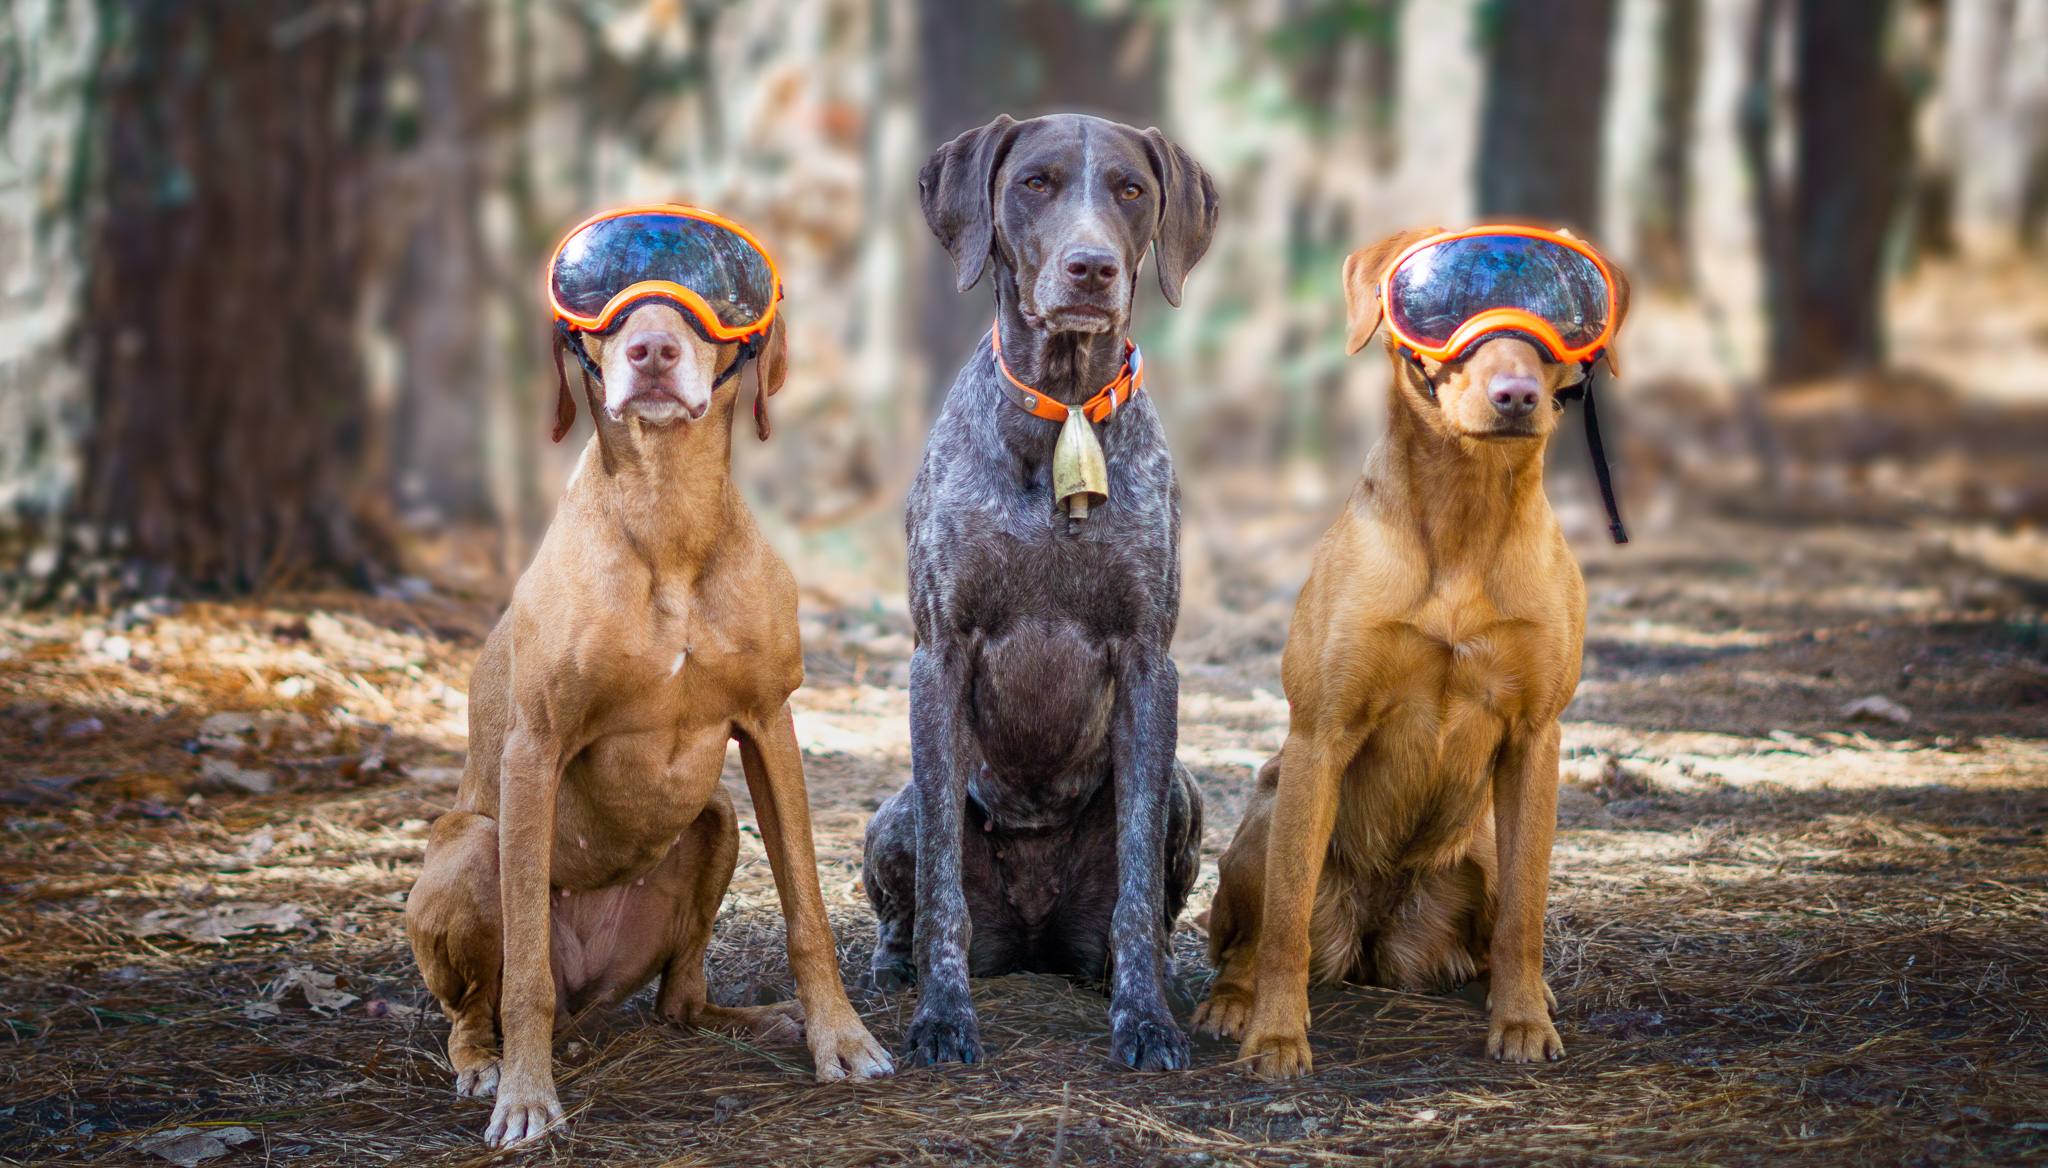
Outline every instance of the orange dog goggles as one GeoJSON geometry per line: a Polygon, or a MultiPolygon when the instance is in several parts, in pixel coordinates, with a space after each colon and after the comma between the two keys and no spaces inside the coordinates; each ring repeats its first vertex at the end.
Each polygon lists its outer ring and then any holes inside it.
{"type": "Polygon", "coordinates": [[[577,226],[558,246],[548,266],[547,294],[557,322],[580,330],[602,333],[614,328],[632,306],[651,298],[669,301],[681,308],[707,342],[720,343],[746,341],[766,334],[783,293],[778,270],[762,244],[743,227],[711,212],[678,204],[628,206],[602,213],[577,226]]]}
{"type": "Polygon", "coordinates": [[[1489,225],[1437,235],[1411,245],[1398,256],[1382,277],[1379,292],[1390,332],[1397,341],[1415,353],[1440,362],[1451,360],[1484,336],[1504,331],[1519,333],[1542,345],[1557,362],[1589,362],[1602,356],[1617,327],[1615,277],[1604,260],[1585,244],[1557,232],[1515,225],[1489,225]]]}

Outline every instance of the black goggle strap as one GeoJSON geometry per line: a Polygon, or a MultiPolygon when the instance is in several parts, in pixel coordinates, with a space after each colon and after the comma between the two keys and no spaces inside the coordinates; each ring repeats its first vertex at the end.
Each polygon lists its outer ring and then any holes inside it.
{"type": "Polygon", "coordinates": [[[1559,403],[1576,398],[1581,400],[1587,441],[1598,485],[1609,520],[1609,530],[1614,543],[1620,546],[1629,542],[1619,511],[1611,479],[1611,473],[1597,419],[1594,390],[1598,361],[1605,355],[1604,349],[1582,364],[1583,377],[1580,382],[1561,391],[1557,396],[1559,403]]]}
{"type": "Polygon", "coordinates": [[[1403,345],[1399,350],[1404,358],[1412,365],[1425,388],[1428,399],[1434,403],[1437,399],[1437,392],[1433,381],[1419,354],[1403,345]]]}

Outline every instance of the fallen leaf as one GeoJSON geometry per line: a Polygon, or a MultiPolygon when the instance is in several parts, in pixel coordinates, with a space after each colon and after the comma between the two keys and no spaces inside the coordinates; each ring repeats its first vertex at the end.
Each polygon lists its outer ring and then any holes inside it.
{"type": "Polygon", "coordinates": [[[85,780],[96,776],[85,774],[50,776],[18,773],[11,777],[17,785],[10,789],[0,790],[0,804],[31,806],[42,803],[75,803],[77,798],[69,789],[85,780]]]}
{"type": "Polygon", "coordinates": [[[401,1019],[412,1018],[420,1013],[419,1008],[379,998],[368,1002],[366,1006],[366,1015],[372,1018],[383,1018],[387,1017],[401,1019]]]}
{"type": "Polygon", "coordinates": [[[271,828],[265,826],[251,835],[239,852],[243,859],[252,862],[262,858],[274,849],[276,845],[275,834],[271,828]]]}
{"type": "Polygon", "coordinates": [[[269,794],[275,789],[275,778],[271,771],[259,769],[245,769],[229,759],[208,757],[201,761],[201,781],[212,785],[235,788],[252,794],[269,794]]]}
{"type": "Polygon", "coordinates": [[[136,1145],[139,1149],[186,1168],[225,1154],[230,1148],[255,1140],[255,1134],[246,1127],[233,1126],[216,1128],[180,1127],[156,1133],[141,1140],[136,1145]]]}
{"type": "Polygon", "coordinates": [[[1842,707],[1840,712],[1843,717],[1852,720],[1864,719],[1885,721],[1896,724],[1904,724],[1910,722],[1912,715],[1906,707],[1883,695],[1873,694],[1853,701],[1842,707]]]}
{"type": "Polygon", "coordinates": [[[153,910],[136,919],[128,929],[133,936],[175,935],[199,943],[219,943],[228,938],[261,930],[282,933],[311,926],[299,906],[292,904],[271,905],[248,902],[228,902],[197,910],[170,908],[153,910]]]}
{"type": "Polygon", "coordinates": [[[270,983],[265,995],[273,1002],[281,1000],[294,993],[298,993],[315,1013],[330,1017],[338,1015],[342,1009],[359,1000],[358,996],[344,992],[338,988],[339,979],[333,974],[319,972],[307,967],[294,967],[270,983]]]}
{"type": "Polygon", "coordinates": [[[463,775],[462,768],[444,767],[406,767],[405,772],[406,776],[419,786],[426,789],[452,789],[459,786],[463,775]]]}
{"type": "Polygon", "coordinates": [[[254,1001],[244,1004],[241,1012],[244,1018],[251,1021],[261,1021],[281,1017],[282,1011],[278,1003],[266,1001],[254,1001]]]}
{"type": "Polygon", "coordinates": [[[216,713],[209,716],[200,724],[197,741],[202,745],[218,749],[234,750],[249,744],[245,737],[256,729],[256,719],[252,713],[231,711],[216,713]]]}

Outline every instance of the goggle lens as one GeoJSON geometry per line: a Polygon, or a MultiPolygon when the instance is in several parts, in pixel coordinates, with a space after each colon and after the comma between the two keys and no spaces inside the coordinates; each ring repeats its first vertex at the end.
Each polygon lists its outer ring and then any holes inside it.
{"type": "Polygon", "coordinates": [[[612,301],[636,284],[670,282],[696,293],[726,330],[744,330],[766,319],[778,296],[777,278],[769,259],[749,240],[725,225],[671,211],[651,210],[624,214],[588,223],[563,243],[550,272],[550,290],[558,310],[587,327],[608,327],[607,309],[622,308],[612,301]]]}
{"type": "Polygon", "coordinates": [[[1608,282],[1600,268],[1588,256],[1551,239],[1518,235],[1478,235],[1456,238],[1418,250],[1399,265],[1389,278],[1387,312],[1399,331],[1434,346],[1447,343],[1464,323],[1488,309],[1519,308],[1550,323],[1571,350],[1595,343],[1606,327],[1610,308],[1608,282]]]}

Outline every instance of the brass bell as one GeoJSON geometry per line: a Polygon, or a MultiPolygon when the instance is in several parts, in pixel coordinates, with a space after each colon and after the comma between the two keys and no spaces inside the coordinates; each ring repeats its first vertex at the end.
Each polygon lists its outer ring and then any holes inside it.
{"type": "Polygon", "coordinates": [[[1064,509],[1072,519],[1086,519],[1091,507],[1107,502],[1108,481],[1105,457],[1091,423],[1080,408],[1070,410],[1057,440],[1053,465],[1053,483],[1056,509],[1064,509]]]}

